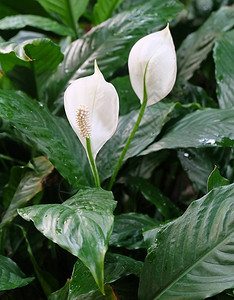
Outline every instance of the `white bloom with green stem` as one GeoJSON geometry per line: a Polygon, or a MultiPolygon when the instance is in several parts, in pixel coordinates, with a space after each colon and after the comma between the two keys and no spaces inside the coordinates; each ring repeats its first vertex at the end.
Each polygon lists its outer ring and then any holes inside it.
{"type": "Polygon", "coordinates": [[[166,97],[173,88],[176,78],[177,66],[175,49],[172,37],[169,28],[169,23],[163,30],[147,35],[138,41],[132,48],[129,55],[128,65],[131,84],[136,94],[143,104],[144,92],[144,80],[145,82],[147,97],[147,106],[151,105],[166,97]]]}
{"type": "Polygon", "coordinates": [[[141,106],[137,120],[128,139],[117,163],[109,184],[109,191],[112,187],[114,182],[130,144],[140,124],[146,107],[156,103],[164,98],[169,94],[173,87],[176,79],[177,66],[175,49],[172,37],[169,28],[169,23],[163,30],[147,35],[135,43],[130,52],[128,62],[130,80],[133,89],[140,100],[141,106]]]}
{"type": "Polygon", "coordinates": [[[94,175],[96,186],[100,186],[100,182],[98,173],[95,162],[97,154],[103,146],[113,135],[117,127],[119,111],[119,100],[118,95],[113,85],[105,81],[105,80],[95,61],[94,65],[95,67],[95,71],[93,75],[78,79],[68,86],[64,95],[64,105],[66,114],[71,126],[77,135],[86,151],[94,175]]]}

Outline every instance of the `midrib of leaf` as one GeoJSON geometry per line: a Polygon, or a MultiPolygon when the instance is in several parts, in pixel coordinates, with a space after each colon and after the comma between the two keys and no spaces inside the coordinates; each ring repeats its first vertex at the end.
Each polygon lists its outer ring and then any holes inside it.
{"type": "Polygon", "coordinates": [[[158,293],[154,299],[159,299],[157,298],[161,296],[168,290],[184,276],[191,270],[196,267],[196,265],[200,263],[202,261],[214,251],[222,244],[231,237],[234,233],[232,231],[228,236],[224,238],[224,239],[213,248],[204,255],[201,255],[195,263],[191,266],[185,269],[178,278],[175,279],[177,280],[173,280],[166,285],[162,292],[161,291],[159,295],[158,293]]]}
{"type": "Polygon", "coordinates": [[[75,34],[75,38],[77,39],[79,38],[77,30],[76,21],[74,17],[74,14],[72,13],[72,9],[70,0],[64,0],[66,1],[67,9],[68,7],[68,12],[71,17],[73,28],[73,30],[75,34]]]}

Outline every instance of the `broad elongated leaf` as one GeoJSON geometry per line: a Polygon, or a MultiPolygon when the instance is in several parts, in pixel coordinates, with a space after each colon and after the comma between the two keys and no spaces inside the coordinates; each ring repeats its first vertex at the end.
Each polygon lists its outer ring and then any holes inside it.
{"type": "Polygon", "coordinates": [[[111,76],[118,68],[126,64],[129,52],[134,43],[143,36],[149,33],[160,29],[165,26],[166,22],[172,19],[182,10],[182,6],[180,2],[176,0],[158,0],[156,1],[148,1],[141,6],[133,8],[131,11],[124,12],[117,15],[91,30],[81,38],[74,42],[66,49],[64,61],[60,65],[56,73],[51,78],[47,86],[47,93],[51,103],[60,97],[69,81],[70,82],[80,77],[90,75],[93,71],[93,61],[97,59],[98,64],[105,77],[111,76]]]}
{"type": "Polygon", "coordinates": [[[51,19],[39,16],[31,15],[18,15],[14,16],[6,17],[0,20],[0,30],[19,29],[26,27],[24,26],[29,26],[55,33],[63,36],[72,35],[74,34],[73,31],[55,21],[51,20],[51,19]]]}
{"type": "Polygon", "coordinates": [[[50,239],[82,260],[83,263],[88,267],[101,291],[103,291],[104,277],[104,259],[108,246],[109,239],[112,231],[114,218],[113,211],[116,205],[111,192],[105,191],[99,188],[92,188],[94,189],[81,190],[71,198],[62,204],[37,205],[18,210],[19,214],[28,221],[32,220],[37,229],[50,239]]]}
{"type": "MultiPolygon", "coordinates": [[[[28,170],[23,176],[18,183],[18,185],[16,188],[13,183],[13,187],[9,186],[8,190],[10,189],[12,196],[11,202],[0,224],[0,229],[10,223],[17,215],[17,209],[22,207],[38,193],[42,190],[43,186],[43,181],[46,176],[53,171],[54,167],[45,157],[38,157],[33,159],[32,163],[34,164],[36,170],[28,170]]],[[[11,175],[14,176],[14,174],[11,175]]]]}
{"type": "MultiPolygon", "coordinates": [[[[160,102],[155,105],[148,107],[145,112],[139,128],[131,144],[125,157],[125,160],[137,154],[147,147],[151,143],[152,143],[161,130],[162,127],[168,119],[168,116],[177,104],[175,103],[167,103],[160,102]]],[[[107,142],[101,150],[97,157],[97,162],[102,179],[109,177],[112,173],[116,164],[129,136],[136,121],[138,116],[138,111],[133,111],[128,114],[120,118],[117,130],[112,139],[107,142]]]]}
{"type": "MultiPolygon", "coordinates": [[[[107,253],[104,266],[105,266],[105,276],[104,283],[111,283],[119,279],[119,278],[133,274],[139,277],[143,263],[141,261],[137,261],[129,257],[117,254],[107,253]]],[[[75,264],[70,284],[68,300],[77,299],[84,299],[85,295],[89,296],[94,293],[97,289],[95,282],[89,271],[79,259],[75,264]]]]}
{"type": "Polygon", "coordinates": [[[234,79],[234,70],[233,66],[234,56],[234,30],[229,32],[221,35],[217,40],[215,44],[214,51],[214,56],[216,71],[217,93],[219,104],[221,108],[234,108],[234,98],[233,100],[234,87],[233,83],[234,79]]]}
{"type": "Polygon", "coordinates": [[[134,249],[145,248],[145,245],[143,237],[142,232],[143,227],[151,227],[159,225],[159,221],[151,218],[147,215],[140,214],[136,213],[128,213],[115,216],[114,227],[112,234],[110,238],[110,245],[118,247],[124,247],[128,249],[134,249]]]}
{"type": "Polygon", "coordinates": [[[10,290],[16,288],[22,287],[28,284],[34,280],[34,278],[30,277],[26,277],[25,275],[19,268],[14,261],[7,257],[0,255],[0,279],[1,277],[0,284],[0,290],[10,290]]]}
{"type": "Polygon", "coordinates": [[[72,184],[77,187],[92,185],[91,172],[84,150],[70,126],[65,120],[54,116],[41,104],[29,98],[24,94],[11,91],[6,91],[0,90],[0,116],[4,119],[11,122],[17,129],[23,133],[36,144],[38,148],[52,163],[65,179],[66,179],[72,184]]]}
{"type": "Polygon", "coordinates": [[[113,12],[123,1],[124,0],[98,0],[95,6],[94,7],[94,18],[95,24],[99,24],[110,18],[113,12]]]}
{"type": "Polygon", "coordinates": [[[208,178],[207,187],[208,192],[212,190],[212,189],[216,187],[228,185],[230,184],[229,180],[221,176],[221,175],[218,169],[217,170],[217,166],[216,165],[214,169],[208,178]]]}
{"type": "MultiPolygon", "coordinates": [[[[44,95],[44,87],[48,79],[51,75],[51,73],[58,65],[63,59],[63,55],[60,51],[60,47],[54,43],[50,40],[45,38],[41,38],[37,39],[29,40],[19,44],[14,42],[6,42],[0,43],[0,58],[2,70],[5,72],[12,70],[10,77],[14,79],[19,72],[17,68],[19,66],[32,69],[34,70],[30,76],[35,78],[35,85],[36,93],[38,98],[44,100],[43,93],[44,95]],[[16,75],[11,74],[14,70],[14,67],[16,75]]],[[[24,72],[17,81],[23,81],[26,72],[24,72]]],[[[24,83],[23,86],[28,84],[28,77],[24,83]]]]}
{"type": "Polygon", "coordinates": [[[179,210],[174,203],[171,202],[170,199],[163,195],[158,188],[154,186],[146,180],[143,178],[139,178],[133,177],[135,178],[129,178],[128,183],[129,181],[129,184],[134,186],[139,189],[144,197],[149,201],[155,205],[160,213],[164,216],[165,220],[172,218],[177,217],[181,214],[179,210]]]}
{"type": "Polygon", "coordinates": [[[205,147],[226,146],[230,146],[234,145],[234,130],[233,132],[234,124],[234,109],[222,109],[224,110],[216,109],[208,109],[203,111],[197,111],[193,113],[187,115],[179,121],[173,125],[171,129],[157,142],[150,146],[144,151],[140,154],[147,154],[151,152],[156,151],[167,148],[167,149],[180,148],[187,148],[192,147],[196,148],[205,147]]]}
{"type": "Polygon", "coordinates": [[[190,79],[194,73],[199,67],[203,60],[205,60],[207,56],[211,51],[215,41],[215,39],[221,32],[229,30],[234,24],[234,5],[229,7],[224,7],[220,8],[217,12],[213,12],[204,24],[195,32],[191,34],[184,40],[177,53],[178,63],[178,75],[181,79],[186,80],[190,79]]]}
{"type": "Polygon", "coordinates": [[[58,45],[57,45],[50,40],[45,38],[39,39],[29,40],[23,43],[19,44],[12,42],[4,42],[0,43],[0,52],[1,66],[3,71],[6,72],[12,69],[16,65],[21,65],[30,67],[31,66],[25,62],[34,62],[34,66],[38,75],[44,72],[49,70],[53,70],[59,64],[63,58],[63,56],[58,45]]]}
{"type": "Polygon", "coordinates": [[[234,264],[234,220],[233,216],[234,208],[234,184],[224,187],[216,188],[199,200],[193,202],[182,216],[174,221],[160,227],[156,234],[156,238],[150,252],[147,256],[140,279],[139,298],[144,300],[161,299],[169,300],[178,299],[182,300],[193,299],[204,299],[234,286],[234,276],[233,272],[234,264]]]}
{"type": "Polygon", "coordinates": [[[47,11],[53,15],[57,16],[60,19],[68,26],[73,29],[76,34],[77,27],[77,23],[78,19],[84,12],[88,4],[89,0],[37,0],[45,9],[47,11]]]}

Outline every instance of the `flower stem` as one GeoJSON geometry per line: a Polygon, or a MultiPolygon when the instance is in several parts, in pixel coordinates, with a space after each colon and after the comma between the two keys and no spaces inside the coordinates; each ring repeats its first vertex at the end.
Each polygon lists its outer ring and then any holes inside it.
{"type": "Polygon", "coordinates": [[[86,143],[88,155],[90,163],[94,178],[96,187],[100,187],[100,180],[98,171],[96,165],[95,161],[92,154],[91,147],[90,138],[86,138],[86,143]]]}
{"type": "Polygon", "coordinates": [[[114,172],[110,180],[109,187],[108,189],[111,190],[119,170],[122,164],[124,158],[132,140],[139,126],[141,121],[146,107],[147,101],[147,93],[145,83],[145,79],[144,82],[144,93],[143,100],[139,113],[137,120],[129,137],[122,152],[116,165],[115,168],[114,172]]]}

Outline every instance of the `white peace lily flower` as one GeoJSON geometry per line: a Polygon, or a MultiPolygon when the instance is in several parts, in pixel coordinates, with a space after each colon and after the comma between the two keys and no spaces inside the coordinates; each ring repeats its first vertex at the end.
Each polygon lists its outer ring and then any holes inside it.
{"type": "Polygon", "coordinates": [[[172,89],[175,82],[177,69],[176,60],[176,54],[172,36],[171,36],[168,23],[167,27],[160,31],[148,35],[139,40],[133,47],[130,53],[128,62],[130,78],[133,89],[142,103],[144,95],[144,75],[145,77],[145,83],[147,94],[147,106],[154,104],[164,98],[172,89]]]}
{"type": "Polygon", "coordinates": [[[75,80],[66,90],[64,96],[64,101],[65,111],[70,124],[82,143],[87,152],[87,144],[86,138],[90,139],[92,155],[94,160],[95,160],[97,154],[102,147],[112,136],[117,128],[119,109],[119,100],[118,95],[113,85],[105,81],[105,80],[95,61],[94,65],[95,67],[95,71],[93,75],[75,80]]]}

